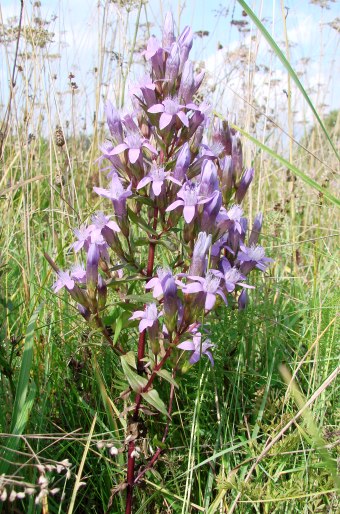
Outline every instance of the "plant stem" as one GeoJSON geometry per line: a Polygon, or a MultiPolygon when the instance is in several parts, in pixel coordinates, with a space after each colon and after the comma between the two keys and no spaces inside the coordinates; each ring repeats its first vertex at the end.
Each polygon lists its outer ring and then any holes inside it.
{"type": "MultiPolygon", "coordinates": [[[[127,470],[127,483],[126,508],[126,514],[131,514],[132,510],[133,489],[134,481],[134,473],[135,459],[130,455],[134,449],[134,443],[130,442],[129,444],[127,470]]],[[[145,355],[146,333],[146,329],[140,333],[138,342],[137,365],[137,371],[141,374],[144,370],[144,364],[143,359],[145,355]]],[[[151,278],[153,273],[155,253],[155,243],[150,242],[149,247],[146,277],[151,278]]],[[[137,397],[137,402],[133,417],[137,422],[142,397],[141,397],[140,393],[137,397]]],[[[156,231],[158,220],[158,208],[154,207],[153,230],[156,231]]]]}

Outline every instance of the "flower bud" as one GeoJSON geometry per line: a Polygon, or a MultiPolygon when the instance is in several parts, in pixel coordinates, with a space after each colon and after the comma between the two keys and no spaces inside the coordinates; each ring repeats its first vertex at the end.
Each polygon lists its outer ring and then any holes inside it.
{"type": "Polygon", "coordinates": [[[246,169],[238,186],[237,189],[235,197],[237,203],[240,204],[244,197],[253,179],[254,175],[254,168],[248,168],[250,169],[246,169]]]}
{"type": "Polygon", "coordinates": [[[178,76],[180,61],[180,51],[178,43],[173,43],[170,54],[167,59],[166,63],[165,76],[165,80],[169,82],[169,90],[175,82],[178,76]]]}
{"type": "Polygon", "coordinates": [[[194,74],[193,71],[193,65],[191,61],[188,61],[184,64],[179,91],[179,96],[185,104],[190,103],[192,100],[195,88],[194,74]]]}
{"type": "Polygon", "coordinates": [[[177,325],[178,309],[177,287],[173,277],[169,272],[164,278],[162,282],[163,293],[164,301],[163,306],[164,314],[164,318],[165,324],[169,333],[174,331],[177,325]]]}
{"type": "Polygon", "coordinates": [[[231,156],[226,156],[220,161],[221,177],[221,190],[223,198],[224,205],[227,205],[232,195],[234,182],[233,177],[233,167],[232,160],[231,156]]]}
{"type": "Polygon", "coordinates": [[[201,174],[200,190],[199,191],[200,195],[204,197],[208,197],[212,195],[216,191],[219,189],[218,183],[217,170],[215,164],[210,160],[204,160],[203,162],[201,174]]]}
{"type": "Polygon", "coordinates": [[[162,41],[162,45],[164,49],[167,49],[171,47],[175,40],[174,31],[174,25],[172,13],[169,10],[166,15],[163,28],[162,41]]]}
{"type": "Polygon", "coordinates": [[[180,47],[180,70],[179,68],[180,73],[182,72],[184,65],[188,58],[193,42],[193,34],[191,28],[188,26],[184,28],[184,29],[178,40],[178,43],[180,47]]]}
{"type": "Polygon", "coordinates": [[[239,311],[244,310],[248,304],[249,303],[249,299],[248,294],[246,289],[243,289],[238,299],[238,307],[239,311]]]}
{"type": "Polygon", "coordinates": [[[107,101],[105,107],[105,111],[110,132],[113,137],[117,143],[123,143],[123,129],[121,120],[119,114],[110,101],[107,101]]]}
{"type": "Polygon", "coordinates": [[[86,321],[89,321],[91,316],[91,313],[87,308],[80,304],[77,304],[77,307],[79,312],[86,321]]]}
{"type": "Polygon", "coordinates": [[[98,278],[98,309],[102,311],[105,307],[107,298],[107,288],[105,280],[103,279],[101,275],[99,275],[98,278]]]}
{"type": "Polygon", "coordinates": [[[98,268],[100,253],[98,247],[98,245],[91,243],[88,250],[86,266],[86,284],[88,293],[91,300],[94,300],[96,296],[96,292],[98,280],[98,268]]]}
{"type": "Polygon", "coordinates": [[[235,181],[239,181],[238,180],[242,173],[243,166],[243,162],[242,145],[240,135],[237,131],[235,134],[231,136],[232,138],[232,156],[233,170],[235,181]]]}
{"type": "Polygon", "coordinates": [[[257,244],[261,230],[262,226],[263,218],[263,216],[261,212],[255,216],[255,218],[252,229],[249,239],[248,246],[250,247],[257,244]]]}
{"type": "Polygon", "coordinates": [[[206,256],[209,249],[211,245],[212,237],[210,234],[208,235],[204,232],[200,232],[196,242],[194,248],[189,274],[193,276],[203,276],[205,270],[206,264],[206,256]]]}
{"type": "Polygon", "coordinates": [[[185,174],[189,168],[191,157],[190,151],[189,144],[186,142],[182,147],[178,154],[174,171],[173,175],[175,179],[179,180],[183,180],[185,178],[185,174]]]}
{"type": "Polygon", "coordinates": [[[212,199],[207,203],[203,205],[203,210],[201,218],[201,229],[208,233],[212,232],[218,214],[222,205],[222,196],[220,192],[216,191],[212,199]]]}

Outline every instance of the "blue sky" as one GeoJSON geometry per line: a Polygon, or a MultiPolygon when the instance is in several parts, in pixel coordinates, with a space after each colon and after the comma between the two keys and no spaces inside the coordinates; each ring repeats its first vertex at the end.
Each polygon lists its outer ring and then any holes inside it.
{"type": "MultiPolygon", "coordinates": [[[[335,59],[339,51],[339,34],[326,24],[340,15],[339,3],[330,3],[330,10],[322,9],[306,0],[287,0],[283,3],[288,9],[287,24],[289,40],[294,43],[290,53],[294,66],[303,58],[311,59],[306,75],[301,79],[306,88],[315,88],[319,82],[324,83],[322,101],[315,95],[314,101],[328,104],[328,109],[340,107],[338,91],[339,75],[339,59],[335,59]]],[[[238,47],[240,36],[236,26],[231,25],[231,20],[246,20],[238,3],[219,0],[149,0],[147,7],[148,19],[153,24],[152,33],[159,35],[164,14],[171,6],[176,22],[180,21],[181,30],[187,24],[191,25],[194,31],[205,30],[209,32],[209,36],[202,38],[196,37],[191,57],[205,62],[207,69],[213,75],[223,77],[227,71],[222,57],[224,52],[238,47]],[[222,45],[223,51],[218,51],[218,44],[222,45]],[[227,16],[221,15],[221,8],[227,16]]],[[[56,42],[50,48],[50,52],[60,52],[61,60],[53,64],[53,72],[58,71],[57,88],[66,88],[68,71],[74,71],[81,87],[89,82],[89,72],[98,61],[98,31],[97,0],[41,0],[41,11],[44,18],[50,19],[52,15],[57,15],[56,20],[49,25],[55,33],[56,42]]],[[[282,13],[280,0],[256,0],[250,4],[258,16],[265,19],[266,27],[284,51],[282,13]]],[[[257,63],[269,64],[275,76],[285,81],[286,74],[278,60],[272,58],[267,43],[262,40],[257,50],[257,63]]],[[[19,1],[9,0],[2,0],[1,9],[4,20],[19,13],[19,1]]],[[[6,99],[7,80],[5,67],[2,65],[1,75],[0,98],[6,99]]],[[[130,14],[130,22],[126,29],[129,39],[133,36],[135,15],[135,11],[130,14]]],[[[254,79],[258,81],[258,93],[260,97],[266,77],[259,72],[254,79]]],[[[28,16],[33,1],[25,3],[28,16]]],[[[304,107],[298,97],[296,109],[300,109],[304,107]]],[[[230,94],[223,101],[227,107],[230,100],[230,94]]],[[[143,9],[140,21],[145,21],[143,9]]],[[[252,35],[256,34],[256,28],[252,27],[252,35]]],[[[230,84],[237,88],[237,80],[230,84]]],[[[3,56],[0,52],[0,60],[4,62],[3,56]]],[[[229,87],[224,84],[220,87],[229,87]]]]}

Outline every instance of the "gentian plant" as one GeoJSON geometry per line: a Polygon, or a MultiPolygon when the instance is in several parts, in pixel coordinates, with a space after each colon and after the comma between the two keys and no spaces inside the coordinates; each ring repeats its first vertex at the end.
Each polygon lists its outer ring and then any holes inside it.
{"type": "Polygon", "coordinates": [[[263,217],[258,213],[251,231],[241,205],[254,175],[254,169],[244,169],[240,136],[229,124],[214,117],[207,103],[199,103],[197,93],[203,79],[203,74],[195,74],[193,64],[187,59],[194,39],[191,29],[187,26],[176,41],[172,16],[167,14],[161,41],[151,37],[144,55],[150,74],[131,90],[134,112],[122,117],[110,102],[105,106],[110,137],[102,147],[100,162],[105,161],[105,170],[109,170],[106,187],[95,187],[106,213],[98,212],[93,215],[90,223],[73,229],[77,240],[71,245],[71,253],[76,254],[78,263],[68,271],[59,269],[50,256],[46,255],[58,278],[53,286],[55,293],[64,287],[77,304],[79,312],[90,326],[100,331],[105,341],[119,357],[126,380],[125,402],[129,401],[126,439],[118,444],[117,452],[127,452],[126,481],[115,490],[126,490],[126,513],[132,513],[133,489],[156,463],[165,446],[161,443],[143,467],[139,464],[138,427],[148,414],[158,412],[167,418],[164,433],[157,439],[165,443],[171,418],[176,373],[185,361],[194,366],[204,355],[213,367],[214,343],[209,338],[204,327],[205,316],[213,317],[216,310],[234,306],[243,309],[248,303],[249,274],[256,270],[265,271],[271,261],[258,243],[263,217]],[[118,301],[122,312],[126,313],[124,330],[130,331],[129,343],[122,344],[105,321],[108,307],[118,301]],[[165,390],[161,386],[164,381],[170,382],[170,398],[161,398],[165,390]],[[139,296],[150,299],[144,303],[138,301],[139,296]],[[132,436],[131,425],[137,428],[132,436]]]}

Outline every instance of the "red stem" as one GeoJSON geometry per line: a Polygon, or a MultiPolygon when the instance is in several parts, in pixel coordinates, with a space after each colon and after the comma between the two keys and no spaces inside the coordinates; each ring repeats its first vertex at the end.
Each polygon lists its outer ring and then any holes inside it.
{"type": "Polygon", "coordinates": [[[132,512],[133,487],[134,485],[134,475],[135,457],[130,454],[135,451],[135,446],[134,441],[130,441],[128,448],[128,457],[127,480],[127,488],[126,503],[126,507],[125,514],[131,514],[132,512]]]}
{"type": "MultiPolygon", "coordinates": [[[[128,452],[127,475],[126,514],[132,514],[132,509],[134,479],[135,458],[130,455],[134,449],[134,442],[130,442],[128,452]]],[[[137,367],[138,373],[142,373],[144,369],[143,359],[145,355],[146,334],[146,330],[145,330],[139,334],[137,361],[137,367]]],[[[150,242],[149,247],[146,277],[151,278],[152,277],[154,264],[155,252],[155,243],[150,242]]],[[[138,420],[139,409],[141,402],[141,396],[140,393],[137,397],[138,399],[133,419],[138,420]]],[[[156,206],[154,209],[153,230],[155,231],[157,227],[158,217],[158,209],[156,206]]]]}

